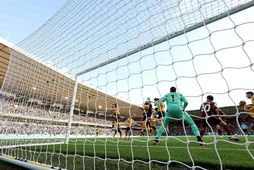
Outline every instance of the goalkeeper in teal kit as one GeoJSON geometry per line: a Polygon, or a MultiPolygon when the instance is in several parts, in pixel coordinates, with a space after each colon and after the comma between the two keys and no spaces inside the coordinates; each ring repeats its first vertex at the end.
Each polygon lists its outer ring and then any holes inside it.
{"type": "Polygon", "coordinates": [[[154,140],[154,144],[157,144],[162,134],[166,128],[170,121],[170,118],[176,119],[180,119],[180,120],[184,119],[185,123],[186,123],[191,127],[192,131],[195,135],[196,136],[199,143],[202,144],[203,142],[201,138],[200,133],[198,128],[192,119],[186,111],[185,113],[185,108],[187,107],[188,103],[186,99],[181,93],[177,93],[175,87],[171,87],[170,89],[170,93],[169,93],[159,100],[159,106],[160,108],[160,104],[165,101],[167,104],[167,110],[166,115],[163,121],[163,123],[159,129],[156,136],[154,140]]]}

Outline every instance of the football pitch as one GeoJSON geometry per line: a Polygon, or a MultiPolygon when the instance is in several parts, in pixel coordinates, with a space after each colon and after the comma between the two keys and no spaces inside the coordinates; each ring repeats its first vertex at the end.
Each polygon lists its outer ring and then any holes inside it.
{"type": "Polygon", "coordinates": [[[164,137],[157,145],[152,145],[152,140],[148,142],[147,138],[135,138],[128,140],[123,139],[101,138],[71,139],[69,144],[38,146],[33,146],[16,148],[15,155],[24,154],[28,160],[36,161],[67,169],[84,169],[109,169],[111,170],[120,168],[121,169],[159,169],[166,169],[168,165],[170,169],[188,169],[193,166],[206,168],[209,169],[220,169],[220,160],[224,169],[254,169],[254,160],[252,156],[254,155],[254,137],[248,137],[240,137],[240,142],[235,142],[229,141],[227,137],[214,139],[214,137],[204,137],[204,141],[207,143],[207,146],[199,146],[194,137],[170,137],[166,141],[164,137]],[[183,164],[188,165],[189,168],[183,165],[183,164]]]}

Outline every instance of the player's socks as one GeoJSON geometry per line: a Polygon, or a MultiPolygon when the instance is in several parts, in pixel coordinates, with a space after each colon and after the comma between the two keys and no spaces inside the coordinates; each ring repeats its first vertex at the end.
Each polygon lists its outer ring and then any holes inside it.
{"type": "Polygon", "coordinates": [[[236,141],[240,141],[240,139],[235,136],[231,136],[232,134],[232,133],[227,125],[222,125],[227,134],[228,136],[229,134],[229,139],[232,140],[236,141]]]}
{"type": "Polygon", "coordinates": [[[202,138],[200,137],[202,136],[197,136],[197,141],[202,142],[203,142],[202,138]]]}
{"type": "Polygon", "coordinates": [[[227,135],[232,135],[232,134],[228,126],[226,125],[222,125],[224,130],[226,131],[227,135]]]}
{"type": "Polygon", "coordinates": [[[222,132],[221,129],[218,129],[218,135],[221,136],[222,136],[222,132]]]}
{"type": "Polygon", "coordinates": [[[197,140],[200,145],[201,146],[205,146],[205,144],[202,139],[201,136],[197,136],[197,140]]]}
{"type": "Polygon", "coordinates": [[[157,145],[158,143],[158,139],[156,137],[153,142],[154,145],[157,145]]]}
{"type": "Polygon", "coordinates": [[[239,137],[238,139],[236,135],[232,135],[234,136],[229,136],[229,139],[232,140],[236,141],[240,141],[239,137]]]}

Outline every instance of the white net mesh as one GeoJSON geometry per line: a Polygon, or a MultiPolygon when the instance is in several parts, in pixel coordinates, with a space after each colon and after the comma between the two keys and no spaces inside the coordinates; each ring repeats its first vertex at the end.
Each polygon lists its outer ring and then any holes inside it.
{"type": "Polygon", "coordinates": [[[222,169],[226,168],[239,169],[252,169],[254,162],[254,148],[253,127],[252,102],[244,96],[247,91],[253,91],[254,30],[254,1],[228,0],[187,0],[177,1],[151,0],[91,1],[73,0],[67,2],[49,21],[17,45],[28,52],[15,47],[3,47],[0,54],[9,58],[1,91],[1,143],[2,153],[20,159],[67,169],[181,169],[222,169]],[[159,119],[158,104],[154,101],[151,110],[144,108],[147,99],[161,98],[168,93],[171,86],[176,86],[178,91],[186,97],[189,103],[187,110],[201,131],[205,133],[203,140],[208,146],[199,146],[191,130],[190,125],[174,118],[164,130],[157,146],[151,143],[165,118],[159,119]],[[206,114],[203,118],[199,110],[207,95],[212,95],[225,114],[220,117],[206,114]],[[247,100],[246,108],[237,108],[240,100],[247,100]],[[220,127],[208,121],[215,117],[220,120],[220,127]],[[203,127],[201,120],[205,120],[207,127],[203,127]],[[148,119],[147,114],[151,112],[152,118],[148,119]],[[237,138],[241,141],[231,140],[237,138]]]}

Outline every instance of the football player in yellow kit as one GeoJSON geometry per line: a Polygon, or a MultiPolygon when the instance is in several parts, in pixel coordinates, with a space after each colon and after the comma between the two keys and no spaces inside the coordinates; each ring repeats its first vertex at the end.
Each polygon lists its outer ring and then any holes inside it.
{"type": "Polygon", "coordinates": [[[150,119],[150,134],[154,136],[157,134],[157,130],[156,127],[157,123],[157,119],[152,116],[150,119]]]}
{"type": "Polygon", "coordinates": [[[247,105],[245,101],[240,101],[240,104],[239,104],[241,108],[241,110],[245,112],[249,112],[247,117],[244,118],[252,119],[252,122],[250,126],[251,130],[254,131],[254,93],[251,91],[247,92],[246,93],[246,97],[249,99],[251,99],[251,102],[252,104],[247,105]]]}
{"type": "Polygon", "coordinates": [[[126,122],[127,128],[126,126],[125,140],[127,137],[129,131],[129,135],[128,139],[129,139],[131,134],[132,134],[132,127],[134,123],[134,121],[131,116],[126,120],[126,122]]]}

